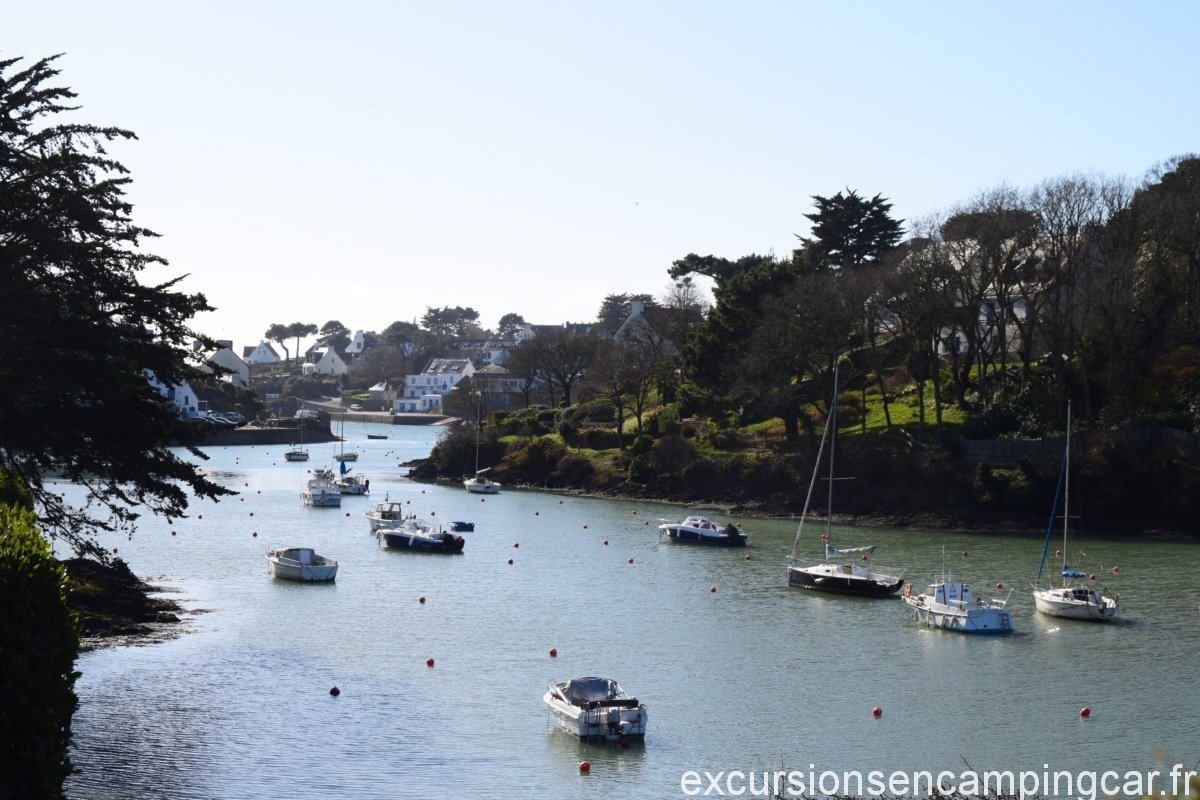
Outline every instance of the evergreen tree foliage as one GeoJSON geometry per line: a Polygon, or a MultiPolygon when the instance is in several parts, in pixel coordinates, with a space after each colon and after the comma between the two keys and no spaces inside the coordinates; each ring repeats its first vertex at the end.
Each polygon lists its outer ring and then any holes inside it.
{"type": "MultiPolygon", "coordinates": [[[[168,387],[204,377],[186,362],[187,349],[196,337],[186,322],[198,312],[211,310],[203,295],[178,292],[177,279],[158,285],[142,285],[140,272],[165,260],[140,250],[143,240],[156,234],[133,223],[125,190],[130,180],[124,167],[106,152],[108,144],[136,138],[121,128],[54,122],[56,116],[74,110],[72,90],[53,85],[55,56],[23,68],[20,58],[0,60],[0,338],[10,345],[0,367],[0,468],[19,478],[29,488],[45,531],[63,535],[78,550],[104,556],[90,535],[98,528],[111,529],[134,521],[141,507],[173,518],[187,509],[187,490],[209,499],[228,493],[168,448],[173,441],[189,446],[201,440],[198,426],[182,425],[147,379],[151,374],[168,387]],[[99,512],[68,507],[57,492],[47,491],[42,480],[49,474],[85,485],[99,512]]],[[[192,446],[195,459],[204,456],[192,446]]]]}

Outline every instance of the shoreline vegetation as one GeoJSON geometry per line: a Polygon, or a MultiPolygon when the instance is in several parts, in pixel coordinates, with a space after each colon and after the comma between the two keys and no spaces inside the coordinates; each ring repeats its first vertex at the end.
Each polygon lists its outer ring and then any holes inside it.
{"type": "Polygon", "coordinates": [[[107,646],[157,643],[181,635],[186,631],[185,618],[189,613],[178,602],[160,595],[173,590],[165,586],[148,583],[135,575],[119,557],[106,565],[85,557],[61,560],[69,578],[68,607],[79,619],[80,652],[107,646]]]}

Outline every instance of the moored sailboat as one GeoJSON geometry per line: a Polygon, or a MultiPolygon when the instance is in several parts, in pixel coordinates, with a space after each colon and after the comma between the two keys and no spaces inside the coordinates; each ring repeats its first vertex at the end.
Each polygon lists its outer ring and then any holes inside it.
{"type": "Polygon", "coordinates": [[[876,548],[871,546],[837,549],[831,545],[831,524],[834,474],[833,470],[836,433],[836,411],[838,391],[838,370],[835,366],[833,394],[813,473],[795,539],[792,553],[789,557],[788,576],[789,585],[824,592],[870,597],[885,597],[898,591],[903,584],[903,570],[898,574],[872,567],[870,563],[870,555],[876,548]],[[824,544],[824,561],[801,563],[797,558],[814,488],[821,468],[822,458],[827,441],[829,445],[829,468],[825,534],[821,537],[824,544]]]}
{"type": "Polygon", "coordinates": [[[1070,465],[1071,405],[1068,401],[1066,441],[1059,481],[1061,491],[1056,491],[1037,577],[1034,583],[1033,592],[1036,610],[1041,613],[1062,618],[1097,621],[1112,621],[1117,619],[1119,612],[1119,598],[1111,594],[1104,588],[1095,588],[1083,584],[1081,580],[1087,577],[1084,572],[1072,568],[1068,562],[1068,550],[1070,511],[1069,503],[1070,465]],[[1063,497],[1063,536],[1061,576],[1062,582],[1057,587],[1051,578],[1045,588],[1040,585],[1056,515],[1059,495],[1063,497]]]}

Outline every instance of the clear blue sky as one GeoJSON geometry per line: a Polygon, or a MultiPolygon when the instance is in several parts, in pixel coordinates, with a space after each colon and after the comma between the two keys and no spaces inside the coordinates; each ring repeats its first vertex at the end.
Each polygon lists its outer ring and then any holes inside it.
{"type": "Polygon", "coordinates": [[[86,121],[131,128],[140,138],[114,151],[132,172],[135,221],[162,234],[148,249],[171,261],[148,281],[188,273],[185,289],[203,292],[219,310],[195,319],[196,328],[240,346],[256,344],[271,323],[340,321],[351,329],[381,330],[395,320],[418,320],[428,306],[470,305],[489,328],[510,311],[538,324],[590,320],[607,293],[664,293],[670,262],[692,252],[734,258],[751,253],[787,254],[807,229],[812,197],[849,188],[890,198],[895,216],[910,220],[951,207],[1003,182],[1022,187],[1077,171],[1139,177],[1155,162],[1200,148],[1200,3],[1188,2],[532,2],[59,2],[11,5],[4,13],[0,55],[36,58],[62,52],[60,82],[77,91],[86,121]]]}

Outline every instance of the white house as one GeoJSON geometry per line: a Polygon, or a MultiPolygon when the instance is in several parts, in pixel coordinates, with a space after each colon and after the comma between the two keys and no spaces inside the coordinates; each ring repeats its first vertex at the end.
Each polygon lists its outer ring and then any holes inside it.
{"type": "Polygon", "coordinates": [[[333,347],[328,347],[320,358],[316,363],[312,365],[312,373],[319,375],[340,376],[345,374],[348,370],[348,366],[333,347]]]}
{"type": "Polygon", "coordinates": [[[199,407],[199,402],[193,389],[185,382],[179,385],[169,386],[164,383],[154,374],[147,372],[146,377],[152,388],[168,402],[174,412],[182,419],[189,419],[204,416],[199,407]]]}
{"type": "Polygon", "coordinates": [[[232,348],[232,342],[228,340],[217,340],[217,349],[205,352],[201,348],[199,340],[193,343],[193,361],[200,370],[211,373],[213,366],[226,371],[221,379],[244,388],[249,386],[250,371],[247,362],[237,355],[232,348]]]}
{"type": "Polygon", "coordinates": [[[422,373],[406,376],[403,398],[399,397],[393,402],[393,410],[398,413],[440,412],[442,396],[449,392],[459,381],[474,374],[476,370],[469,358],[451,359],[432,359],[422,373]]]}
{"type": "Polygon", "coordinates": [[[352,358],[356,358],[357,356],[361,355],[365,347],[365,339],[363,330],[356,330],[350,342],[345,348],[344,352],[352,358]]]}
{"type": "Polygon", "coordinates": [[[252,365],[266,365],[278,363],[282,360],[269,342],[263,339],[257,347],[245,347],[243,350],[243,358],[246,363],[252,365]]]}

